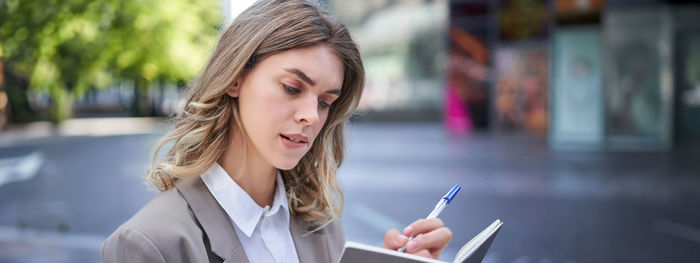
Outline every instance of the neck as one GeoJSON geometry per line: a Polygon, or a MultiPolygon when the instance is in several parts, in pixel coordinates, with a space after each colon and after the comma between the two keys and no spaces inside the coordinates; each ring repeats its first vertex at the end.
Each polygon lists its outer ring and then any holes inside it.
{"type": "Polygon", "coordinates": [[[244,145],[241,136],[233,134],[230,145],[224,152],[217,162],[238,185],[260,206],[263,207],[267,205],[271,206],[273,204],[276,182],[276,169],[266,161],[259,154],[250,143],[246,144],[247,148],[244,153],[244,145]]]}

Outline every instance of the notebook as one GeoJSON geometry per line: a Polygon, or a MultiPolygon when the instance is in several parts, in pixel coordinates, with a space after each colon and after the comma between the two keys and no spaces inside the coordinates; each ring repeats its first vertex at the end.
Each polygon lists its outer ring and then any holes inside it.
{"type": "MultiPolygon", "coordinates": [[[[441,263],[446,262],[427,258],[374,246],[348,241],[345,245],[339,261],[339,263],[389,263],[418,262],[441,263]]],[[[468,242],[459,250],[452,263],[478,263],[482,261],[501,227],[502,223],[498,218],[491,224],[468,242]]]]}

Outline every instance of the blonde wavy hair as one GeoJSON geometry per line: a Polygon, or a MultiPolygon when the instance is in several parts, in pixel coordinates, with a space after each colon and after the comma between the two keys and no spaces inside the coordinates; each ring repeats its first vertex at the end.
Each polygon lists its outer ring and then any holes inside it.
{"type": "Polygon", "coordinates": [[[175,117],[175,128],[156,144],[150,169],[145,179],[161,191],[172,188],[178,180],[199,176],[218,160],[231,141],[229,130],[234,128],[245,138],[238,111],[238,99],[228,96],[225,92],[237,78],[268,56],[288,50],[323,45],[334,51],[344,65],[344,76],[340,96],[330,108],[328,118],[308,153],[302,157],[296,167],[290,170],[280,170],[287,192],[291,214],[321,227],[340,217],[343,206],[343,196],[336,181],[336,173],[343,160],[344,138],[344,123],[356,109],[364,84],[364,70],[358,49],[346,27],[316,3],[303,0],[263,0],[257,2],[239,15],[223,33],[205,68],[198,78],[190,84],[189,97],[182,111],[175,117]],[[171,148],[157,161],[161,148],[172,143],[171,148]]]}

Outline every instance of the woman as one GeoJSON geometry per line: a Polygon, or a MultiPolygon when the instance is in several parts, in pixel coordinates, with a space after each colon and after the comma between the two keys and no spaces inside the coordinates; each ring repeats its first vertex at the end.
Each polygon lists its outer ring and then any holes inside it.
{"type": "MultiPolygon", "coordinates": [[[[344,243],[344,236],[339,222],[343,199],[335,178],[337,170],[343,159],[343,125],[357,106],[364,83],[364,73],[358,49],[344,26],[315,4],[302,0],[284,1],[264,0],[256,3],[240,15],[223,34],[205,69],[192,87],[190,98],[176,121],[175,129],[158,143],[147,179],[162,192],[108,238],[103,245],[101,254],[103,262],[337,262],[344,243]],[[171,143],[171,148],[159,161],[155,161],[160,148],[171,143]]],[[[387,230],[383,246],[392,250],[406,246],[409,253],[437,258],[452,236],[439,219],[415,221],[401,233],[397,230],[387,230]],[[421,235],[409,242],[407,236],[421,235]]]]}

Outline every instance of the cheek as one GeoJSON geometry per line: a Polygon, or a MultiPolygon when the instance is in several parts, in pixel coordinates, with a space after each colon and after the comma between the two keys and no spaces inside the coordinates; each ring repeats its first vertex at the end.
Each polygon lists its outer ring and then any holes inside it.
{"type": "Polygon", "coordinates": [[[285,100],[284,95],[279,92],[275,92],[272,88],[266,88],[265,90],[261,90],[256,94],[253,100],[255,111],[255,118],[266,116],[270,120],[275,122],[287,117],[286,114],[291,111],[284,109],[288,108],[287,101],[285,100]]]}
{"type": "Polygon", "coordinates": [[[269,116],[274,122],[278,124],[283,123],[293,117],[292,105],[291,105],[289,100],[285,98],[285,94],[268,94],[263,101],[263,106],[262,104],[260,110],[269,116]]]}
{"type": "Polygon", "coordinates": [[[275,124],[280,122],[285,116],[284,105],[284,101],[276,94],[259,86],[251,86],[246,94],[241,94],[239,101],[239,110],[246,132],[251,135],[265,138],[268,137],[270,131],[275,130],[275,124]]]}
{"type": "Polygon", "coordinates": [[[318,123],[314,125],[313,126],[314,137],[318,137],[317,136],[328,120],[328,114],[326,113],[321,114],[321,115],[318,123]]]}

